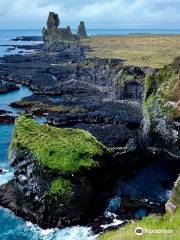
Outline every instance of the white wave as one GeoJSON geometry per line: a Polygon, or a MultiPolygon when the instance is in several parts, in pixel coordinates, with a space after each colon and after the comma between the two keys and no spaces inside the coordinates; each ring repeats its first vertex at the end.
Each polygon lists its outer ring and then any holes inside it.
{"type": "Polygon", "coordinates": [[[91,230],[91,228],[86,227],[74,226],[76,227],[72,227],[66,228],[62,230],[57,230],[54,236],[53,240],[92,240],[96,239],[97,236],[93,236],[91,230]]]}
{"type": "Polygon", "coordinates": [[[32,240],[40,240],[38,239],[47,240],[53,240],[53,236],[55,231],[54,229],[47,229],[45,230],[41,228],[37,225],[34,224],[30,222],[26,222],[26,226],[28,230],[29,230],[33,233],[32,240]]]}
{"type": "Polygon", "coordinates": [[[9,170],[4,170],[4,172],[0,174],[0,185],[5,184],[6,183],[14,177],[14,175],[13,171],[9,170]]]}
{"type": "Polygon", "coordinates": [[[32,239],[33,240],[41,239],[44,240],[95,240],[97,236],[93,235],[91,231],[91,228],[87,227],[76,226],[72,227],[65,228],[61,230],[56,228],[52,229],[49,229],[45,230],[29,222],[26,222],[26,226],[30,231],[34,233],[32,239]]]}
{"type": "Polygon", "coordinates": [[[120,225],[125,221],[117,220],[118,219],[114,219],[112,223],[99,226],[102,227],[100,228],[106,229],[110,227],[112,227],[120,225]]]}
{"type": "Polygon", "coordinates": [[[9,209],[5,209],[1,207],[0,209],[1,213],[1,217],[5,219],[5,217],[6,219],[11,222],[9,224],[13,223],[15,220],[16,224],[16,225],[11,228],[5,229],[7,230],[1,234],[4,234],[0,235],[0,239],[1,239],[2,235],[4,240],[5,238],[6,240],[5,235],[8,236],[12,235],[16,237],[16,233],[23,238],[23,237],[28,240],[94,240],[99,236],[97,235],[93,235],[92,231],[90,227],[85,227],[77,226],[65,228],[61,230],[56,228],[52,229],[49,229],[45,230],[41,228],[37,225],[30,223],[32,222],[25,221],[21,218],[15,216],[9,209]]]}

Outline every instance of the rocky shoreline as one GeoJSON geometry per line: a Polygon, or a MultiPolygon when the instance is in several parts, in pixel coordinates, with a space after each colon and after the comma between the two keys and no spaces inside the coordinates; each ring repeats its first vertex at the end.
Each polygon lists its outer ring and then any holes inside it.
{"type": "Polygon", "coordinates": [[[0,83],[0,94],[5,94],[12,91],[19,90],[19,86],[18,86],[14,83],[9,82],[5,82],[1,80],[0,83]]]}
{"type": "MultiPolygon", "coordinates": [[[[57,172],[51,172],[47,166],[43,167],[35,161],[36,153],[32,156],[29,149],[21,152],[16,149],[11,150],[11,157],[12,165],[15,169],[15,179],[7,184],[0,186],[0,203],[3,207],[10,208],[15,214],[44,228],[56,227],[61,228],[78,224],[92,226],[93,230],[97,233],[111,229],[111,226],[103,229],[102,225],[110,224],[115,217],[103,215],[109,203],[116,193],[115,187],[118,181],[126,189],[129,179],[135,180],[138,173],[152,163],[156,163],[158,159],[166,159],[169,167],[173,160],[175,167],[171,168],[175,176],[166,182],[162,181],[156,183],[162,185],[164,189],[171,187],[178,176],[178,172],[174,169],[179,168],[179,160],[180,156],[179,149],[179,117],[169,119],[159,112],[155,104],[156,98],[152,102],[146,101],[155,90],[159,92],[156,80],[159,71],[156,69],[127,66],[123,60],[111,59],[88,58],[87,54],[90,50],[88,46],[81,45],[79,41],[71,42],[48,42],[44,44],[29,46],[21,46],[21,48],[39,50],[31,54],[23,55],[12,55],[1,57],[0,72],[1,85],[3,80],[8,81],[5,86],[4,91],[9,87],[7,91],[12,90],[19,84],[23,84],[27,86],[33,91],[33,95],[11,104],[12,107],[23,109],[26,113],[37,117],[45,117],[49,127],[54,126],[58,129],[65,129],[69,128],[73,131],[80,129],[90,132],[107,150],[98,160],[101,167],[97,170],[90,170],[85,167],[82,171],[68,175],[57,172]],[[58,208],[52,201],[44,202],[44,193],[49,187],[48,180],[57,176],[71,181],[73,186],[72,195],[64,198],[60,196],[55,197],[58,208]],[[153,81],[147,84],[146,75],[154,76],[153,81]],[[66,201],[70,201],[69,206],[66,205],[66,201]],[[156,124],[152,129],[152,122],[156,124]]],[[[123,193],[119,194],[120,206],[114,212],[116,220],[123,220],[124,222],[116,225],[115,227],[123,226],[129,221],[143,217],[136,214],[138,210],[145,209],[146,214],[155,213],[161,214],[165,212],[165,199],[161,202],[156,198],[147,198],[148,192],[140,194],[137,198],[123,193]]],[[[14,117],[7,116],[5,112],[0,113],[0,122],[14,122],[14,117]]],[[[175,59],[174,66],[177,74],[179,67],[179,61],[175,59]]],[[[33,40],[32,36],[24,40],[33,40]]],[[[54,150],[47,157],[53,156],[54,150]]],[[[174,203],[169,196],[169,201],[174,203]]]]}
{"type": "Polygon", "coordinates": [[[102,141],[110,146],[119,146],[118,142],[121,136],[122,145],[126,143],[136,131],[143,117],[141,103],[143,87],[142,86],[143,79],[147,70],[131,66],[128,67],[123,65],[123,61],[119,60],[97,59],[85,59],[87,48],[77,44],[69,44],[61,43],[52,47],[54,54],[43,48],[40,53],[34,54],[5,56],[0,67],[0,78],[13,82],[27,85],[34,93],[31,97],[25,98],[21,102],[13,104],[12,106],[21,107],[29,113],[37,114],[39,116],[46,116],[48,123],[57,126],[72,126],[76,128],[81,128],[91,132],[102,141]],[[122,73],[122,83],[115,79],[120,70],[122,73]],[[132,79],[138,79],[131,82],[126,83],[125,76],[131,76],[132,79]],[[127,98],[127,102],[122,102],[120,101],[127,98]],[[110,136],[110,132],[115,133],[110,136]]]}

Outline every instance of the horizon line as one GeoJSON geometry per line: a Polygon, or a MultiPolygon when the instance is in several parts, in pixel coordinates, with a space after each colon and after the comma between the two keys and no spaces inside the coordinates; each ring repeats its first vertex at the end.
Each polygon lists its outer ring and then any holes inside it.
{"type": "MultiPolygon", "coordinates": [[[[156,30],[160,30],[165,31],[165,30],[172,31],[180,31],[180,28],[171,29],[169,28],[86,28],[87,32],[89,30],[116,30],[114,31],[123,30],[147,30],[145,31],[149,30],[147,31],[154,30],[152,31],[156,30]]],[[[43,29],[39,28],[13,28],[3,29],[3,28],[1,29],[0,27],[0,31],[13,31],[22,30],[20,31],[25,30],[25,31],[30,30],[40,31],[43,29]]],[[[77,30],[77,28],[70,28],[73,30],[77,30]]]]}

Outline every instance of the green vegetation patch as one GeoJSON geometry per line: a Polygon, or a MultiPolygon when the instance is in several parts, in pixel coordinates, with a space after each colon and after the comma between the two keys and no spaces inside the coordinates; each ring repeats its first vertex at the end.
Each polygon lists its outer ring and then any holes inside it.
{"type": "Polygon", "coordinates": [[[67,195],[71,190],[72,185],[70,181],[71,180],[67,180],[61,177],[58,178],[52,181],[50,188],[48,191],[47,193],[46,191],[46,196],[59,196],[63,197],[67,196],[67,195]]]}
{"type": "Polygon", "coordinates": [[[127,36],[97,36],[86,39],[81,40],[82,43],[91,47],[92,51],[89,52],[90,57],[108,58],[125,59],[127,65],[133,65],[145,67],[147,66],[150,67],[160,68],[166,65],[171,63],[175,57],[180,56],[180,50],[179,46],[180,42],[180,35],[129,35],[127,36]]]}
{"type": "Polygon", "coordinates": [[[180,100],[180,80],[179,75],[177,71],[178,70],[173,67],[173,65],[168,65],[170,66],[166,66],[160,70],[157,74],[149,74],[146,76],[145,85],[145,106],[148,107],[149,112],[150,110],[153,106],[155,104],[154,99],[158,100],[158,104],[156,104],[160,111],[168,117],[170,118],[179,117],[180,115],[180,105],[179,107],[178,103],[180,100]]]}
{"type": "Polygon", "coordinates": [[[178,82],[178,78],[177,73],[173,70],[171,66],[168,66],[159,71],[158,78],[158,79],[160,83],[161,84],[158,92],[160,95],[161,101],[164,103],[171,100],[173,97],[174,93],[175,93],[178,82]]]}
{"type": "Polygon", "coordinates": [[[148,73],[145,79],[144,92],[145,99],[147,100],[149,96],[154,95],[155,95],[156,87],[154,75],[149,73],[149,75],[148,73]]]}
{"type": "Polygon", "coordinates": [[[134,75],[133,74],[129,74],[127,73],[122,69],[118,74],[116,81],[116,85],[122,86],[126,81],[130,81],[134,80],[134,75]]]}
{"type": "Polygon", "coordinates": [[[173,215],[171,215],[167,214],[162,217],[152,216],[147,217],[138,222],[135,222],[131,224],[126,225],[124,228],[114,231],[110,231],[106,233],[99,237],[99,240],[137,240],[135,239],[148,240],[146,239],[152,240],[156,239],[157,240],[175,240],[179,239],[178,236],[180,236],[180,227],[179,229],[180,223],[180,211],[178,211],[173,215]],[[161,231],[168,230],[164,233],[144,233],[143,235],[139,236],[138,237],[135,233],[135,228],[140,227],[144,229],[145,232],[146,228],[148,230],[163,230],[161,231]],[[168,231],[170,230],[171,232],[168,231]]]}
{"type": "Polygon", "coordinates": [[[14,132],[12,141],[9,152],[11,157],[11,150],[15,148],[21,151],[27,151],[37,160],[44,166],[52,170],[57,171],[61,174],[70,174],[75,173],[79,171],[83,168],[87,169],[97,167],[99,163],[94,158],[101,156],[106,147],[102,144],[94,137],[88,132],[83,130],[77,129],[64,129],[43,125],[37,124],[34,120],[23,115],[21,115],[16,122],[16,127],[14,132]]]}

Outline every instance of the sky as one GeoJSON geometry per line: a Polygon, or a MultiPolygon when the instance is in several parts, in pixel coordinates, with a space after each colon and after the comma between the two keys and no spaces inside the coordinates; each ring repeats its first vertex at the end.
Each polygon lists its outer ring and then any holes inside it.
{"type": "Polygon", "coordinates": [[[0,29],[40,29],[46,25],[47,17],[49,11],[53,11],[59,14],[61,22],[61,26],[65,26],[69,25],[75,30],[80,20],[84,20],[88,29],[180,29],[180,0],[0,0],[0,29]]]}

